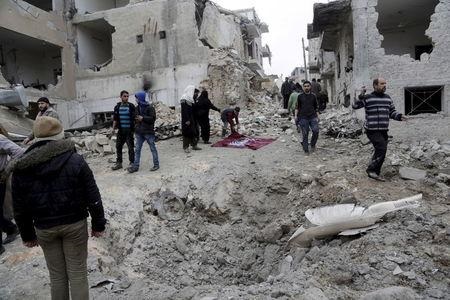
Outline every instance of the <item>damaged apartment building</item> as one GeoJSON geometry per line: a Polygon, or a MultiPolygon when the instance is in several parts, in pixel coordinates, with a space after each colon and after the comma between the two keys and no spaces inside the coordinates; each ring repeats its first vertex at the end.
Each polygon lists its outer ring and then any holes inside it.
{"type": "Polygon", "coordinates": [[[388,81],[388,90],[398,110],[409,115],[424,113],[442,113],[448,115],[450,111],[450,57],[447,52],[450,47],[450,0],[342,0],[314,5],[314,21],[308,27],[308,33],[310,57],[309,68],[311,72],[320,74],[332,102],[349,106],[355,95],[365,85],[370,92],[373,78],[382,77],[388,81]]]}
{"type": "Polygon", "coordinates": [[[227,105],[244,101],[252,84],[257,85],[265,76],[263,70],[263,57],[271,57],[270,48],[262,45],[261,34],[268,32],[268,26],[259,19],[254,9],[234,11],[226,10],[207,0],[25,0],[0,0],[0,104],[11,106],[27,106],[31,119],[37,112],[36,98],[47,96],[56,107],[66,128],[75,128],[92,125],[94,119],[108,120],[121,90],[128,90],[131,94],[142,89],[143,78],[150,79],[153,98],[169,106],[176,106],[185,86],[192,84],[197,85],[201,83],[207,86],[219,104],[227,105]]]}

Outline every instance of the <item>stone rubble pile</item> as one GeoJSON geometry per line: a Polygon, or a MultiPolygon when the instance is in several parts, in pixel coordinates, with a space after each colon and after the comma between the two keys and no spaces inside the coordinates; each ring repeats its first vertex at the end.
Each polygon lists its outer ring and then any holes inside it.
{"type": "Polygon", "coordinates": [[[320,126],[322,130],[326,135],[337,138],[343,137],[346,138],[358,138],[363,132],[363,121],[359,120],[356,116],[351,108],[340,108],[338,109],[333,109],[329,110],[327,114],[320,116],[320,126]]]}

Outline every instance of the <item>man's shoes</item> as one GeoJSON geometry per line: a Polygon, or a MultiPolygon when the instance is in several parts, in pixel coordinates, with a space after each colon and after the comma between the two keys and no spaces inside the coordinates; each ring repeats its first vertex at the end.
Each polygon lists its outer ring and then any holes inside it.
{"type": "Polygon", "coordinates": [[[12,242],[16,239],[18,234],[19,234],[19,232],[17,228],[15,228],[14,232],[10,234],[7,234],[6,238],[4,239],[3,244],[7,244],[12,242]]]}
{"type": "Polygon", "coordinates": [[[189,148],[185,148],[184,151],[186,153],[190,153],[190,149],[189,148]]]}
{"type": "Polygon", "coordinates": [[[159,168],[159,166],[154,166],[149,170],[152,172],[157,171],[159,168]]]}
{"type": "Polygon", "coordinates": [[[117,163],[111,168],[113,171],[117,170],[122,169],[122,163],[117,163]]]}
{"type": "Polygon", "coordinates": [[[139,167],[135,166],[129,166],[131,167],[127,168],[128,173],[133,173],[138,171],[139,169],[139,167]]]}
{"type": "Polygon", "coordinates": [[[368,176],[368,177],[381,182],[385,182],[385,179],[379,175],[374,172],[367,172],[368,176]]]}
{"type": "Polygon", "coordinates": [[[197,146],[193,146],[192,149],[193,150],[203,150],[200,148],[196,145],[197,146]]]}
{"type": "Polygon", "coordinates": [[[4,253],[5,252],[5,248],[2,246],[0,246],[0,255],[4,253]]]}

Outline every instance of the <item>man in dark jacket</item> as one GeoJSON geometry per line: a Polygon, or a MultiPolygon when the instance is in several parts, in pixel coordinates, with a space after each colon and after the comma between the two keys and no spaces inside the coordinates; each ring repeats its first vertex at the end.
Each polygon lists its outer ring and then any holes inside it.
{"type": "Polygon", "coordinates": [[[308,154],[315,151],[316,142],[317,142],[319,133],[318,116],[318,104],[316,95],[311,92],[311,84],[308,80],[303,83],[303,88],[304,92],[298,96],[297,105],[295,112],[295,118],[301,129],[303,138],[302,142],[302,146],[305,153],[308,154]],[[308,138],[310,129],[312,130],[311,146],[310,150],[309,147],[308,138]]]}
{"type": "Polygon", "coordinates": [[[222,137],[226,136],[228,124],[230,125],[231,133],[237,133],[236,126],[239,125],[239,118],[240,107],[235,107],[234,109],[232,108],[228,108],[223,110],[221,114],[221,119],[223,123],[222,133],[222,137]]]}
{"type": "Polygon", "coordinates": [[[214,110],[220,113],[220,109],[213,105],[208,96],[208,92],[204,89],[200,94],[200,95],[195,101],[195,115],[201,130],[201,137],[205,144],[210,144],[211,142],[209,141],[210,137],[210,126],[209,113],[210,109],[214,110]]]}
{"type": "Polygon", "coordinates": [[[158,154],[155,143],[155,133],[154,126],[156,118],[156,112],[154,108],[151,104],[146,101],[146,92],[137,92],[135,96],[137,104],[137,110],[135,122],[136,149],[135,154],[134,164],[127,169],[129,173],[133,173],[139,171],[140,158],[141,154],[142,146],[145,140],[149,144],[152,155],[153,161],[153,166],[149,171],[155,171],[159,169],[159,163],[158,154]]]}
{"type": "Polygon", "coordinates": [[[285,109],[289,108],[288,107],[289,98],[291,94],[295,89],[295,85],[292,80],[290,80],[287,76],[285,79],[285,83],[284,81],[281,88],[281,93],[283,97],[283,108],[285,109]]]}
{"type": "Polygon", "coordinates": [[[408,118],[396,111],[392,100],[389,95],[385,94],[386,90],[386,80],[382,78],[373,79],[373,84],[374,92],[368,95],[364,94],[366,93],[365,87],[362,87],[361,93],[352,106],[355,109],[365,108],[366,118],[364,126],[366,131],[366,133],[374,148],[374,152],[366,172],[370,178],[381,181],[385,181],[380,175],[382,166],[384,162],[387,150],[388,138],[389,119],[393,119],[399,121],[404,121],[408,118]]]}
{"type": "Polygon", "coordinates": [[[116,164],[112,168],[112,170],[117,170],[122,168],[122,160],[123,162],[122,153],[123,146],[125,143],[127,144],[130,166],[133,165],[135,156],[134,149],[134,134],[135,106],[131,103],[128,102],[129,98],[129,93],[126,91],[121,91],[120,95],[121,99],[121,102],[117,103],[114,108],[113,121],[113,130],[118,129],[116,144],[116,156],[117,154],[116,164]]]}
{"type": "Polygon", "coordinates": [[[35,121],[33,129],[36,141],[14,164],[12,180],[12,191],[14,214],[24,245],[28,247],[42,246],[50,277],[52,299],[69,299],[69,284],[70,288],[71,299],[89,299],[89,289],[87,277],[87,245],[88,237],[87,218],[90,213],[92,226],[91,236],[100,237],[104,231],[106,222],[100,194],[91,170],[81,155],[77,154],[73,142],[68,140],[63,140],[64,134],[61,123],[56,119],[49,117],[41,117],[35,121]]]}

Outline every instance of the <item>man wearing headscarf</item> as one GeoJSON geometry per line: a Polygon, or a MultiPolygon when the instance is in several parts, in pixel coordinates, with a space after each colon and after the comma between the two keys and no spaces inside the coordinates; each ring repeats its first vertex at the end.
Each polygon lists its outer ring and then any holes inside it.
{"type": "Polygon", "coordinates": [[[181,122],[183,141],[183,148],[186,153],[190,153],[189,146],[190,144],[193,150],[202,150],[197,146],[198,140],[198,128],[195,120],[194,111],[194,96],[195,88],[193,85],[189,85],[184,91],[180,101],[181,107],[181,122]]]}
{"type": "Polygon", "coordinates": [[[155,133],[154,126],[156,118],[156,113],[154,107],[147,101],[148,97],[148,94],[144,92],[139,92],[135,94],[137,105],[135,121],[135,133],[136,143],[135,156],[134,163],[126,170],[130,173],[138,172],[139,168],[142,146],[145,140],[149,144],[152,155],[153,161],[153,166],[149,171],[155,171],[159,169],[159,163],[158,154],[155,143],[155,133]]]}

